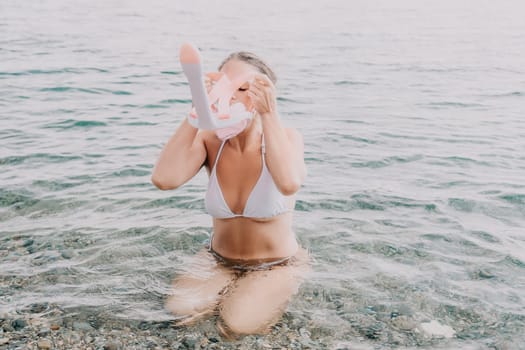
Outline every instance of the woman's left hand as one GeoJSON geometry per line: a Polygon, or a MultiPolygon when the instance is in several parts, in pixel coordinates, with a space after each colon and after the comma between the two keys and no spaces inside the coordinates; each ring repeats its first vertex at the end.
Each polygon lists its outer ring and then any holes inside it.
{"type": "Polygon", "coordinates": [[[250,85],[248,93],[254,108],[261,116],[268,113],[272,113],[276,112],[276,89],[274,85],[270,79],[266,75],[262,74],[257,74],[254,79],[254,81],[250,85]]]}

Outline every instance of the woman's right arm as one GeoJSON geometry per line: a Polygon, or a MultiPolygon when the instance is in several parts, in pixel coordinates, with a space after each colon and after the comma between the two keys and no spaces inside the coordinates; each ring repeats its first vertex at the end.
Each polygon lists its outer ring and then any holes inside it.
{"type": "Polygon", "coordinates": [[[168,190],[175,189],[182,185],[198,173],[206,160],[207,154],[202,133],[198,133],[198,129],[195,128],[185,119],[164,147],[156,163],[151,179],[152,183],[161,190],[168,190]]]}

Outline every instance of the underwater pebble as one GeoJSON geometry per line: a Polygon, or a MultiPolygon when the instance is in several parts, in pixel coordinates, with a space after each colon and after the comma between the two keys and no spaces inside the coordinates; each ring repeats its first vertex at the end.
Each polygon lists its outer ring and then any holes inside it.
{"type": "Polygon", "coordinates": [[[51,332],[51,330],[46,328],[39,330],[37,334],[40,337],[44,337],[48,336],[51,332]]]}
{"type": "Polygon", "coordinates": [[[33,245],[34,241],[33,239],[28,239],[26,240],[22,243],[23,248],[24,247],[28,247],[32,245],[33,245]]]}
{"type": "Polygon", "coordinates": [[[2,325],[2,330],[5,332],[13,332],[14,330],[14,329],[11,324],[7,322],[2,325]]]}
{"type": "Polygon", "coordinates": [[[197,341],[194,337],[187,337],[183,339],[182,343],[186,348],[191,349],[195,348],[197,341]]]}
{"type": "Polygon", "coordinates": [[[0,338],[0,345],[3,345],[9,343],[10,339],[11,338],[0,338]]]}
{"type": "Polygon", "coordinates": [[[382,324],[378,323],[374,323],[376,324],[370,326],[365,329],[365,335],[370,339],[378,339],[383,329],[383,328],[382,324]]]}
{"type": "Polygon", "coordinates": [[[156,341],[153,338],[149,337],[148,337],[146,341],[146,348],[149,349],[154,349],[158,345],[156,341]]]}
{"type": "MultiPolygon", "coordinates": [[[[202,331],[196,331],[191,328],[177,329],[172,327],[170,322],[148,322],[149,327],[145,327],[146,323],[132,322],[110,318],[106,315],[74,313],[69,314],[50,303],[47,307],[48,312],[43,315],[36,315],[31,312],[31,304],[20,310],[26,314],[0,315],[0,338],[4,343],[0,348],[36,350],[50,349],[93,350],[116,350],[139,349],[143,350],[194,349],[223,350],[232,348],[232,343],[226,339],[222,338],[215,328],[215,322],[205,323],[202,331]],[[15,331],[12,325],[20,326],[16,320],[25,320],[26,324],[22,331],[15,331]],[[90,324],[97,324],[96,329],[90,324]]],[[[306,349],[327,349],[323,344],[327,339],[318,339],[317,332],[303,320],[301,328],[293,328],[291,324],[293,319],[284,321],[267,336],[245,336],[238,339],[239,343],[236,349],[289,349],[293,350],[306,349]]],[[[35,304],[35,310],[42,306],[35,304]]]]}
{"type": "Polygon", "coordinates": [[[482,269],[480,270],[479,270],[477,274],[480,279],[490,279],[495,278],[495,275],[491,273],[491,272],[487,270],[482,269]]]}
{"type": "Polygon", "coordinates": [[[61,252],[61,254],[62,258],[67,259],[71,259],[74,255],[74,251],[72,250],[65,250],[61,252]]]}
{"type": "Polygon", "coordinates": [[[201,348],[205,348],[208,345],[209,341],[207,338],[203,338],[199,343],[199,344],[201,348]]]}
{"type": "Polygon", "coordinates": [[[420,324],[420,328],[426,335],[434,337],[438,337],[451,338],[454,336],[455,332],[451,327],[446,325],[442,325],[438,322],[434,320],[433,320],[429,322],[424,322],[420,324]]]}
{"type": "Polygon", "coordinates": [[[25,328],[27,325],[27,321],[26,321],[23,319],[17,319],[12,322],[12,326],[15,330],[19,330],[25,328]]]}
{"type": "Polygon", "coordinates": [[[35,313],[39,313],[44,311],[49,308],[47,307],[49,306],[48,303],[35,303],[30,305],[30,312],[35,313]]]}
{"type": "Polygon", "coordinates": [[[391,322],[397,328],[401,330],[406,331],[414,329],[416,327],[416,323],[411,319],[407,316],[404,315],[393,318],[391,322]]]}
{"type": "Polygon", "coordinates": [[[49,340],[45,339],[38,341],[37,345],[38,349],[47,350],[51,349],[52,348],[52,344],[49,340]]]}
{"type": "Polygon", "coordinates": [[[304,328],[300,328],[299,330],[299,334],[303,337],[308,338],[310,338],[311,334],[309,331],[304,328]]]}
{"type": "Polygon", "coordinates": [[[108,342],[104,345],[103,349],[106,350],[118,350],[120,348],[120,344],[119,344],[115,342],[108,342]]]}
{"type": "Polygon", "coordinates": [[[89,323],[85,322],[80,322],[76,321],[78,322],[73,322],[73,324],[72,328],[77,331],[93,331],[94,329],[89,323]]]}

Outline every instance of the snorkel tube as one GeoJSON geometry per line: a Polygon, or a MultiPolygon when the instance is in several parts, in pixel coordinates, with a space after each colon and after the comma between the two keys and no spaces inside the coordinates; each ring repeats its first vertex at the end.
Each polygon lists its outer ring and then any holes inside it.
{"type": "Polygon", "coordinates": [[[239,102],[230,104],[235,93],[244,83],[253,81],[255,74],[250,73],[231,80],[223,73],[213,73],[209,75],[218,78],[208,94],[204,82],[204,76],[202,66],[202,60],[199,52],[192,44],[186,43],[181,46],[180,53],[180,60],[183,71],[189,83],[192,96],[193,107],[188,119],[189,123],[196,128],[207,130],[215,130],[219,138],[224,139],[230,138],[238,134],[248,125],[248,121],[253,117],[253,112],[246,110],[245,105],[239,102]]]}

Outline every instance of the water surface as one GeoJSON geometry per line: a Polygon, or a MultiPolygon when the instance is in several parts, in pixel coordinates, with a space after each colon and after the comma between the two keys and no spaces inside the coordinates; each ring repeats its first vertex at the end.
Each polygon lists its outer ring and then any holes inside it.
{"type": "Polygon", "coordinates": [[[53,302],[68,310],[101,310],[112,317],[134,320],[171,320],[162,305],[172,279],[209,236],[211,220],[204,211],[205,171],[177,191],[160,192],[150,184],[151,170],[162,146],[191,108],[189,90],[177,60],[178,48],[187,40],[201,48],[207,70],[213,70],[233,50],[252,50],[269,61],[279,75],[279,108],[284,122],[304,133],[308,177],[297,199],[295,227],[299,240],[314,256],[314,273],[291,304],[284,320],[293,328],[306,330],[315,347],[365,349],[409,348],[524,349],[525,309],[525,155],[525,67],[525,26],[522,2],[454,1],[427,2],[409,1],[278,1],[250,2],[229,0],[214,4],[203,1],[56,1],[22,2],[7,0],[0,5],[0,312],[11,313],[37,302],[53,302]],[[454,330],[451,339],[424,329],[432,321],[454,330]]]}

